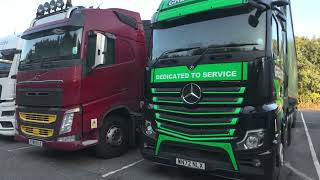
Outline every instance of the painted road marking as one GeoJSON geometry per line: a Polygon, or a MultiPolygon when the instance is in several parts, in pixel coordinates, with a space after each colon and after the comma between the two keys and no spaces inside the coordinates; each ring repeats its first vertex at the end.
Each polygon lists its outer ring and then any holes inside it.
{"type": "Polygon", "coordinates": [[[302,112],[301,111],[301,115],[304,126],[306,133],[309,145],[309,146],[311,153],[314,164],[315,167],[317,172],[318,178],[320,180],[320,166],[315,150],[310,136],[307,125],[306,124],[304,117],[302,112]]]}
{"type": "Polygon", "coordinates": [[[143,159],[140,160],[125,166],[117,170],[109,172],[109,173],[102,175],[102,178],[105,178],[109,176],[124,170],[136,165],[139,163],[140,163],[145,160],[143,159]]]}
{"type": "Polygon", "coordinates": [[[313,179],[309,177],[297,169],[293,167],[290,163],[287,162],[284,164],[286,168],[287,168],[292,172],[296,174],[298,176],[299,176],[304,180],[313,180],[313,179]]]}
{"type": "Polygon", "coordinates": [[[8,150],[6,151],[11,152],[21,150],[34,148],[37,146],[28,146],[26,147],[17,148],[8,150]]]}

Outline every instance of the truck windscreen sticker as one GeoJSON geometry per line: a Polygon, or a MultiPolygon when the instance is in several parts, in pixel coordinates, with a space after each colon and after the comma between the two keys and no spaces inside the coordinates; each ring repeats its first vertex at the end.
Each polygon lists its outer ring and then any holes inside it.
{"type": "Polygon", "coordinates": [[[239,62],[241,63],[236,63],[214,64],[200,65],[195,68],[197,69],[191,70],[184,66],[161,68],[153,69],[151,80],[151,82],[155,83],[176,82],[204,81],[235,81],[246,80],[246,76],[244,75],[248,73],[242,70],[247,70],[247,63],[243,63],[239,62]]]}
{"type": "Polygon", "coordinates": [[[78,47],[73,47],[72,49],[72,53],[73,55],[77,55],[78,53],[78,47]]]}

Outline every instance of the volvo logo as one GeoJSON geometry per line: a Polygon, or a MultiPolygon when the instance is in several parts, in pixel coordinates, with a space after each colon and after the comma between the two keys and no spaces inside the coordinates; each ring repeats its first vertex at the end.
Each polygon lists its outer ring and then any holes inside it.
{"type": "Polygon", "coordinates": [[[181,93],[181,97],[186,104],[191,104],[189,105],[197,104],[201,99],[202,95],[202,91],[200,87],[197,84],[191,83],[189,84],[188,84],[183,88],[181,93]]]}
{"type": "Polygon", "coordinates": [[[31,80],[35,81],[39,80],[41,76],[38,74],[31,80]]]}

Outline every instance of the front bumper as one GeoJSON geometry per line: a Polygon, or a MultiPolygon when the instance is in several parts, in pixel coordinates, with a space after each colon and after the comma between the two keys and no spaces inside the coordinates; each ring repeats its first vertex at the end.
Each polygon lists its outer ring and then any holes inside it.
{"type": "MultiPolygon", "coordinates": [[[[52,141],[48,141],[40,140],[38,141],[42,141],[43,146],[42,147],[44,148],[56,150],[67,151],[75,151],[87,148],[88,146],[89,145],[84,145],[84,142],[82,141],[64,142],[52,141]]],[[[32,138],[28,138],[24,136],[15,134],[15,140],[21,142],[28,144],[29,143],[29,139],[33,139],[32,138]]],[[[36,138],[35,140],[37,140],[36,138]]]]}
{"type": "MultiPolygon", "coordinates": [[[[200,153],[204,153],[203,147],[199,147],[195,146],[191,147],[187,144],[179,144],[183,146],[180,152],[172,151],[160,152],[157,156],[156,154],[156,150],[154,146],[155,142],[149,138],[143,134],[143,139],[140,148],[142,155],[144,158],[153,162],[173,167],[182,167],[177,165],[176,164],[176,158],[178,158],[200,162],[205,163],[206,167],[205,172],[210,173],[216,176],[225,177],[223,178],[241,179],[245,178],[254,179],[262,177],[263,178],[270,176],[274,168],[273,167],[275,163],[275,150],[271,149],[263,152],[253,152],[249,153],[233,152],[235,153],[238,170],[235,170],[230,160],[215,159],[211,156],[206,156],[200,153]],[[252,161],[258,159],[262,164],[258,167],[254,166],[252,161]],[[194,148],[195,153],[191,153],[186,150],[190,148],[194,148]]],[[[175,143],[172,144],[175,145],[179,145],[175,143]]],[[[209,149],[207,153],[210,153],[209,149]]]]}
{"type": "Polygon", "coordinates": [[[65,112],[74,108],[57,109],[59,108],[48,108],[32,107],[18,106],[17,111],[17,122],[18,126],[16,129],[17,131],[15,137],[16,140],[25,143],[29,143],[29,139],[33,140],[42,141],[42,148],[64,151],[75,151],[83,149],[96,144],[98,142],[95,140],[90,140],[95,138],[90,136],[91,134],[87,135],[90,137],[83,136],[82,127],[82,118],[81,113],[75,112],[70,132],[61,135],[60,130],[62,125],[65,112]]]}
{"type": "Polygon", "coordinates": [[[15,104],[14,102],[12,103],[6,103],[0,104],[0,135],[9,136],[14,136],[15,134],[15,115],[11,116],[2,116],[2,112],[5,111],[15,111],[15,104]]]}

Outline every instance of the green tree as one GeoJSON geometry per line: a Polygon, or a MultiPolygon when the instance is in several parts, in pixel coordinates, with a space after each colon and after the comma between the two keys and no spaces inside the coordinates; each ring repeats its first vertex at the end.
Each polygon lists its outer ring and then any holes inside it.
{"type": "Polygon", "coordinates": [[[310,39],[301,37],[297,37],[296,42],[298,62],[298,73],[299,80],[298,84],[299,90],[299,102],[302,104],[309,104],[320,105],[320,73],[319,69],[320,65],[320,39],[310,39]]]}

